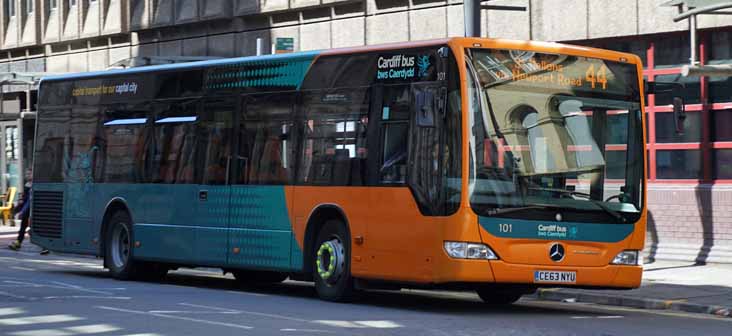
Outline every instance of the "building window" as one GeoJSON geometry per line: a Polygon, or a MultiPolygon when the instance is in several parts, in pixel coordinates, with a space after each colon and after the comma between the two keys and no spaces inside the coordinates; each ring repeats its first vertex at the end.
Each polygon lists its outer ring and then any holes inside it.
{"type": "Polygon", "coordinates": [[[719,142],[732,142],[732,109],[728,109],[724,110],[715,110],[711,111],[711,114],[713,122],[712,133],[712,141],[719,142]]]}
{"type": "Polygon", "coordinates": [[[677,133],[675,127],[675,119],[673,113],[667,112],[656,112],[655,115],[656,143],[697,143],[702,141],[702,130],[701,113],[698,111],[690,111],[686,113],[686,118],[684,126],[684,131],[681,135],[677,133]]]}
{"type": "Polygon", "coordinates": [[[76,0],[69,0],[69,6],[72,7],[76,6],[77,2],[76,0]]]}
{"type": "Polygon", "coordinates": [[[656,150],[656,170],[658,179],[702,179],[702,173],[701,150],[656,150]]]}
{"type": "Polygon", "coordinates": [[[14,17],[15,15],[15,0],[6,0],[5,3],[6,12],[8,17],[14,17]]]}
{"type": "Polygon", "coordinates": [[[683,33],[677,35],[661,37],[657,39],[654,39],[654,64],[656,68],[666,68],[679,67],[683,64],[688,64],[690,59],[690,45],[688,33],[683,33]]]}
{"type": "Polygon", "coordinates": [[[34,0],[26,0],[26,3],[27,13],[32,13],[34,9],[34,0]]]}
{"type": "Polygon", "coordinates": [[[57,0],[49,0],[49,7],[52,11],[53,10],[57,9],[57,0]]]}
{"type": "Polygon", "coordinates": [[[715,162],[714,167],[715,179],[732,179],[732,149],[718,149],[714,151],[715,162]]]}

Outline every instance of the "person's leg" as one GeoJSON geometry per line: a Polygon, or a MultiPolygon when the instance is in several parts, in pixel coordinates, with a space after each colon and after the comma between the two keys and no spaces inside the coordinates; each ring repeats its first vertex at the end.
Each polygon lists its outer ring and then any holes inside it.
{"type": "Polygon", "coordinates": [[[26,212],[21,218],[21,225],[18,234],[17,240],[20,245],[23,241],[29,224],[29,214],[26,212]]]}

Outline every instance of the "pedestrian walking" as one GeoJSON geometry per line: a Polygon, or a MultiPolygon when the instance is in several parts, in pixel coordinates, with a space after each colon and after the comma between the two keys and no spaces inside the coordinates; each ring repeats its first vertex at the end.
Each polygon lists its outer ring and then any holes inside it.
{"type": "MultiPolygon", "coordinates": [[[[13,250],[19,250],[25,237],[26,231],[31,221],[30,214],[30,207],[32,200],[32,174],[28,171],[26,178],[26,182],[21,200],[16,206],[16,213],[14,218],[22,221],[18,232],[18,238],[7,247],[13,250]]],[[[40,254],[48,254],[48,250],[43,249],[40,254]]]]}

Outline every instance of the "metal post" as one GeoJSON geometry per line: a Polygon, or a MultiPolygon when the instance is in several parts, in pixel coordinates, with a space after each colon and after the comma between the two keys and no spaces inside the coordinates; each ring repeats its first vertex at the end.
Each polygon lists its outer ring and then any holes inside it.
{"type": "Polygon", "coordinates": [[[697,26],[696,15],[692,15],[689,19],[690,41],[690,65],[695,66],[697,62],[697,41],[696,43],[697,36],[696,32],[697,26]]]}
{"type": "Polygon", "coordinates": [[[481,37],[481,15],[480,0],[464,0],[464,14],[465,36],[468,37],[481,37]]]}
{"type": "Polygon", "coordinates": [[[261,38],[256,38],[256,55],[259,56],[263,55],[263,39],[261,38]]]}

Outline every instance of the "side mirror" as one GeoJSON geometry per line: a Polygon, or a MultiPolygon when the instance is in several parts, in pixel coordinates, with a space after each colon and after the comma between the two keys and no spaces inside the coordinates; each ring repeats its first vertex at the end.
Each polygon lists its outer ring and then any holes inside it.
{"type": "Polygon", "coordinates": [[[673,114],[674,118],[675,130],[678,135],[683,135],[684,131],[684,125],[686,117],[685,107],[683,99],[679,97],[673,97],[673,114]]]}

